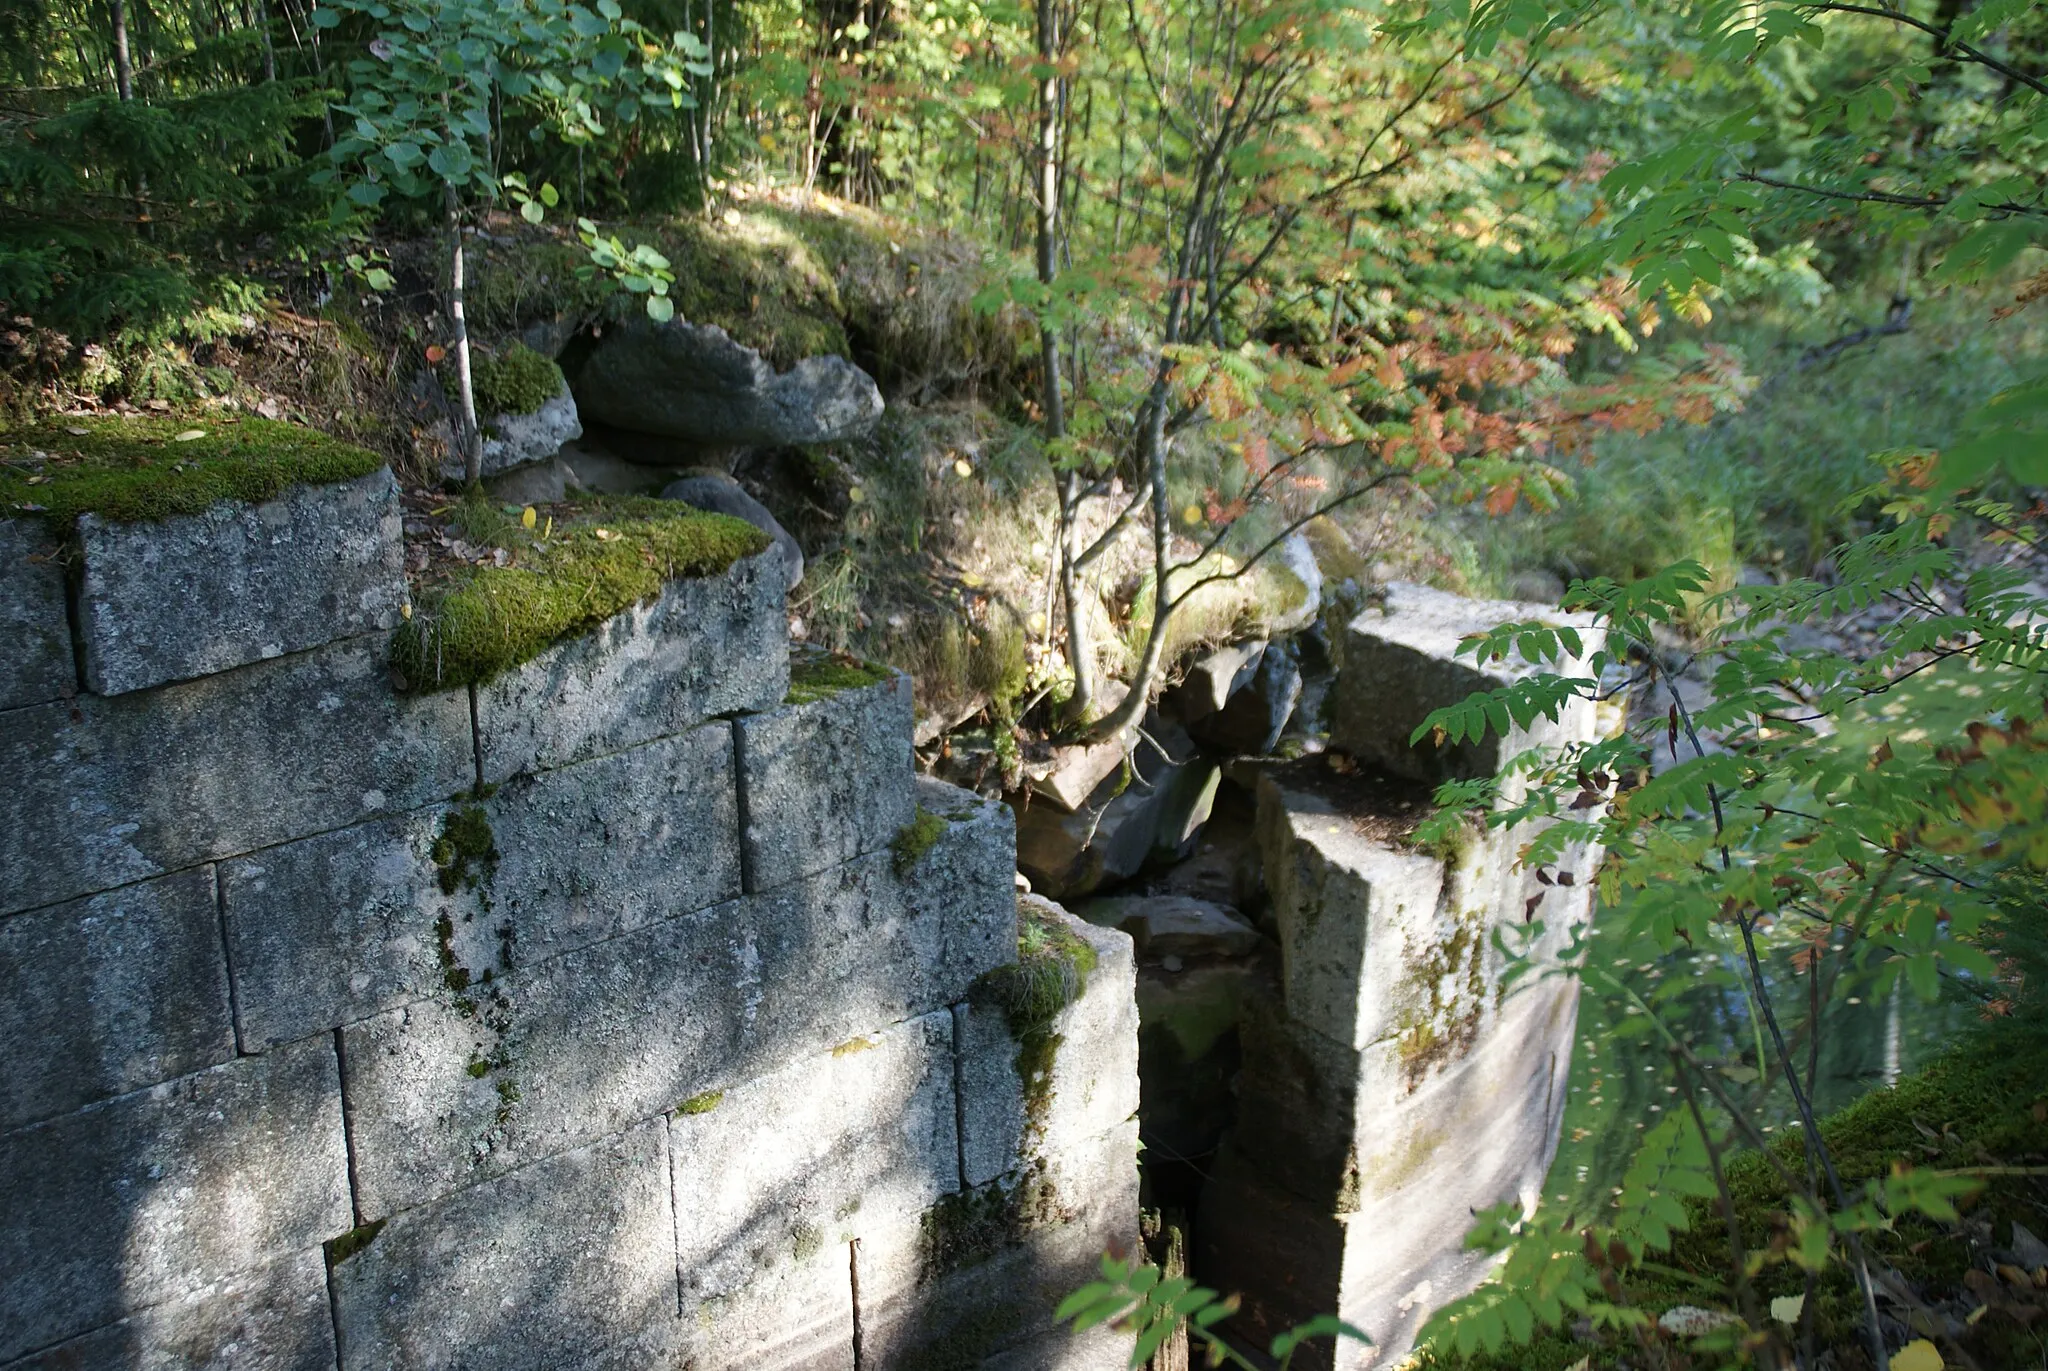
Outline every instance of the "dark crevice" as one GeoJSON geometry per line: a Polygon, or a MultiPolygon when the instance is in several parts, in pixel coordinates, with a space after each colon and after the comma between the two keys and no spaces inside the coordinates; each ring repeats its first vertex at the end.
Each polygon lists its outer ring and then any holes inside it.
{"type": "Polygon", "coordinates": [[[356,1143],[353,1136],[352,1111],[347,1082],[344,1030],[338,1027],[333,1030],[333,1037],[337,1069],[344,1145],[353,1224],[360,1228],[366,1221],[361,1205],[356,1143]]]}
{"type": "Polygon", "coordinates": [[[739,719],[735,718],[731,725],[742,885],[743,894],[760,894],[749,838],[750,824],[750,799],[747,778],[745,734],[739,719]]]}
{"type": "Polygon", "coordinates": [[[479,696],[476,685],[470,684],[466,688],[471,726],[474,770],[474,784],[478,794],[484,793],[486,785],[483,747],[480,724],[479,696]]]}
{"type": "Polygon", "coordinates": [[[853,1371],[865,1371],[859,1265],[859,1238],[849,1240],[849,1270],[852,1322],[852,1359],[853,1371]]]}
{"type": "Polygon", "coordinates": [[[244,1032],[229,933],[225,891],[220,865],[214,862],[211,867],[221,947],[233,1036],[238,1056],[257,1055],[249,1049],[244,1032]]]}

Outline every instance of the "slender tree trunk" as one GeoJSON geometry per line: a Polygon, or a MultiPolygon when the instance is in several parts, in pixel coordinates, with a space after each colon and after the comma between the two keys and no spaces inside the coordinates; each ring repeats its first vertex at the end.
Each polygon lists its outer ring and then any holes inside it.
{"type": "Polygon", "coordinates": [[[133,72],[126,0],[109,0],[117,94],[122,103],[134,100],[133,72]]]}
{"type": "Polygon", "coordinates": [[[276,58],[268,0],[256,0],[255,12],[262,43],[262,65],[263,81],[268,84],[276,80],[276,58]]]}
{"type": "Polygon", "coordinates": [[[482,449],[480,426],[476,411],[465,309],[465,257],[462,243],[458,195],[452,182],[444,182],[444,211],[450,267],[449,307],[452,331],[452,350],[456,361],[458,416],[456,439],[464,456],[464,477],[466,488],[480,485],[482,449]]]}

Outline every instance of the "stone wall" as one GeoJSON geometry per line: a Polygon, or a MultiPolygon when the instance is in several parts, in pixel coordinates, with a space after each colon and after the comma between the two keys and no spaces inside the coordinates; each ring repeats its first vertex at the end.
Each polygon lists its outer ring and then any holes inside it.
{"type": "Polygon", "coordinates": [[[913,775],[906,677],[790,704],[782,567],[774,550],[691,581],[479,687],[414,695],[394,690],[386,652],[405,600],[397,488],[384,474],[143,526],[85,521],[62,545],[35,522],[0,520],[0,1016],[0,1368],[304,1368],[1105,1368],[1122,1365],[1128,1341],[1069,1338],[1049,1316],[1104,1250],[1136,1242],[1136,1043],[1129,939],[1074,923],[1096,953],[1077,1000],[1051,1025],[1052,1061],[1026,1053],[976,989],[1018,953],[1013,826],[1006,808],[913,775]]]}
{"type": "Polygon", "coordinates": [[[1268,770],[1258,782],[1257,829],[1280,952],[1279,996],[1250,1002],[1242,1027],[1236,1123],[1201,1194],[1194,1265],[1204,1281],[1245,1294],[1239,1335],[1254,1341],[1333,1310],[1374,1339],[1306,1348],[1297,1365],[1348,1368],[1397,1364],[1426,1315],[1485,1276],[1486,1259],[1462,1246],[1474,1212],[1505,1202],[1532,1210],[1557,1145],[1576,1020],[1578,983],[1560,959],[1589,918],[1597,851],[1569,848],[1553,866],[1522,868],[1519,858],[1532,826],[1472,832],[1446,850],[1422,851],[1405,838],[1429,807],[1432,781],[1499,772],[1518,753],[1590,742],[1606,725],[1584,701],[1508,740],[1435,752],[1407,741],[1428,713],[1532,668],[1513,660],[1480,668],[1453,654],[1462,636],[1512,620],[1559,616],[1551,607],[1476,602],[1416,586],[1393,586],[1384,608],[1366,611],[1343,630],[1330,740],[1346,760],[1341,770],[1318,758],[1268,770]],[[1510,985],[1502,936],[1529,954],[1530,972],[1510,985]]]}

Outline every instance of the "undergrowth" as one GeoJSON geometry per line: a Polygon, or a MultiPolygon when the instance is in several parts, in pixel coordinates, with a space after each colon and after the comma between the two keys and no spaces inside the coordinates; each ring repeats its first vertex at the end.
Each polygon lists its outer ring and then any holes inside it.
{"type": "MultiPolygon", "coordinates": [[[[1874,1269],[1891,1273],[1925,1307],[1975,1298],[1996,1265],[1991,1250],[2011,1247],[2015,1221],[2038,1235],[2048,1233],[2048,1045],[2037,1028],[2005,1019],[1972,1031],[1926,1068],[1823,1119],[1820,1128],[1851,1192],[1899,1167],[1978,1172],[1983,1188],[1959,1202],[1960,1219],[1944,1224],[1913,1213],[1865,1239],[1874,1269]]],[[[1729,1249],[1715,1199],[1688,1200],[1689,1229],[1677,1235],[1667,1258],[1623,1271],[1621,1289],[1628,1303],[1653,1315],[1678,1305],[1722,1305],[1729,1249]]],[[[1464,1358],[1428,1349],[1418,1358],[1422,1371],[1599,1371],[1640,1364],[1640,1348],[1566,1330],[1540,1334],[1527,1345],[1464,1358]]],[[[1747,1252],[1782,1252],[1788,1239],[1789,1194],[1772,1162],[1753,1150],[1732,1156],[1726,1172],[1747,1252]]],[[[1969,1351],[1985,1369],[2038,1366],[2048,1347],[2024,1311],[2048,1303],[2037,1293],[1988,1311],[1961,1334],[1969,1351]]],[[[1847,1264],[1832,1263],[1820,1278],[1814,1295],[1817,1336],[1842,1371],[1869,1364],[1857,1325],[1862,1302],[1847,1264]]],[[[1775,1260],[1753,1277],[1760,1303],[1804,1293],[1804,1278],[1795,1264],[1775,1260]]],[[[1772,1145],[1780,1166],[1803,1172],[1803,1150],[1797,1135],[1785,1135],[1772,1145]]],[[[1934,1331],[1928,1315],[1894,1302],[1889,1310],[1920,1337],[1934,1331]]]]}

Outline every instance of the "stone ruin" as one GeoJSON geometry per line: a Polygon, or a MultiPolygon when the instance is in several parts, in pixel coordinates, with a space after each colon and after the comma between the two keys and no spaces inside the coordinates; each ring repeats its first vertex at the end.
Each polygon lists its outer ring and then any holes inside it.
{"type": "MultiPolygon", "coordinates": [[[[1576,981],[1537,973],[1507,989],[1495,936],[1544,916],[1538,964],[1552,963],[1588,915],[1595,851],[1520,871],[1522,832],[1490,832],[1432,854],[1405,839],[1434,779],[1495,771],[1512,752],[1596,737],[1590,705],[1501,744],[1437,754],[1406,744],[1424,713],[1520,670],[1453,661],[1460,634],[1540,607],[1476,604],[1405,586],[1342,629],[1330,741],[1362,766],[1234,761],[1163,781],[1176,815],[1148,818],[1133,866],[1190,843],[1228,776],[1254,795],[1263,927],[1207,928],[1163,907],[1132,938],[1016,892],[1012,811],[913,772],[908,679],[793,695],[782,564],[774,549],[692,580],[475,688],[394,689],[387,652],[406,599],[396,485],[382,473],[148,525],[82,519],[60,549],[39,523],[0,519],[0,870],[0,1371],[70,1368],[835,1368],[1118,1368],[1129,1335],[1055,1328],[1055,1303],[1139,1240],[1140,1009],[1148,1046],[1147,1139],[1204,1127],[1219,1145],[1192,1221],[1194,1275],[1246,1297],[1233,1329],[1248,1342],[1333,1309],[1377,1340],[1310,1351],[1328,1366],[1390,1365],[1429,1310],[1485,1274],[1460,1240],[1476,1208],[1533,1201],[1555,1146],[1576,1011],[1576,981]],[[1019,955],[1020,921],[1067,951],[1077,986],[1053,1019],[1022,1021],[999,991],[1019,955]],[[1191,1124],[1149,1086],[1164,1071],[1202,1082],[1227,1108],[1191,1124]],[[1162,1056],[1201,980],[1206,1028],[1162,1056]]],[[[1269,745],[1269,699],[1299,694],[1272,665],[1237,664],[1263,695],[1240,731],[1269,745]]]]}
{"type": "Polygon", "coordinates": [[[386,656],[406,598],[396,484],[385,472],[149,525],[82,519],[61,552],[38,523],[0,518],[0,615],[11,640],[0,688],[0,1353],[6,1371],[70,1368],[649,1368],[1118,1367],[1129,1339],[1106,1330],[1078,1340],[1051,1324],[1055,1303],[1137,1239],[1136,1032],[1129,939],[1039,909],[1089,968],[1055,1019],[1020,1023],[984,990],[1020,955],[1012,822],[1004,807],[913,774],[908,678],[791,698],[782,565],[773,549],[664,594],[475,688],[395,690],[386,656]]]}

